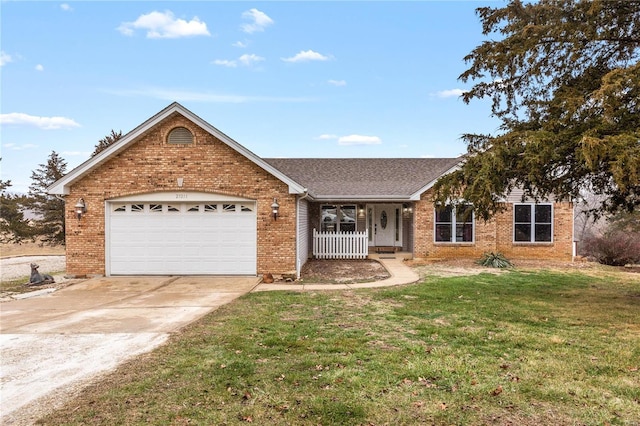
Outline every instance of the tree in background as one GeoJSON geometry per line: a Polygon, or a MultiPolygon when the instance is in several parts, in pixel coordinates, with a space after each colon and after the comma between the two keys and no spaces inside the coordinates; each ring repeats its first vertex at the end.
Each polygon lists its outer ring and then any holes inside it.
{"type": "Polygon", "coordinates": [[[46,189],[52,184],[65,175],[67,166],[66,161],[54,151],[52,151],[45,164],[40,164],[38,169],[34,170],[31,175],[32,183],[29,187],[29,192],[25,202],[25,206],[33,211],[37,216],[34,222],[37,235],[42,236],[42,242],[54,245],[57,244],[64,244],[65,240],[65,201],[55,196],[47,194],[46,189]]]}
{"type": "Polygon", "coordinates": [[[99,140],[97,145],[95,145],[95,149],[91,155],[92,157],[99,153],[117,141],[122,137],[122,131],[116,132],[112,129],[110,134],[99,140]]]}
{"type": "Polygon", "coordinates": [[[607,221],[607,225],[602,232],[593,232],[585,238],[582,245],[583,249],[583,254],[604,264],[618,266],[630,264],[640,263],[640,211],[631,212],[621,211],[611,217],[607,221]]]}
{"type": "Polygon", "coordinates": [[[468,153],[460,169],[441,178],[434,187],[434,201],[441,203],[461,199],[472,202],[476,213],[486,220],[505,207],[501,200],[515,187],[523,188],[527,197],[537,200],[553,195],[566,199],[577,199],[584,188],[604,197],[593,213],[599,214],[632,211],[640,206],[640,0],[544,0],[528,3],[512,0],[503,8],[482,7],[477,9],[486,36],[502,38],[483,42],[464,59],[471,66],[458,78],[464,82],[473,80],[476,84],[461,97],[467,104],[474,99],[490,98],[492,102],[491,114],[502,121],[497,135],[467,134],[462,137],[468,145],[468,153]]]}
{"type": "Polygon", "coordinates": [[[7,189],[11,187],[11,180],[0,180],[0,242],[5,243],[19,243],[25,240],[33,238],[34,234],[33,228],[29,225],[29,221],[24,218],[21,204],[24,202],[24,197],[19,195],[9,193],[7,189]]]}

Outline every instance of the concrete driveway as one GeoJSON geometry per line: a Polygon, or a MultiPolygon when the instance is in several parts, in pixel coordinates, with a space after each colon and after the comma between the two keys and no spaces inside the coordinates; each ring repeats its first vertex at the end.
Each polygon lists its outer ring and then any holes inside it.
{"type": "Polygon", "coordinates": [[[45,412],[59,405],[98,375],[108,371],[130,358],[153,349],[164,342],[171,333],[255,288],[259,281],[257,277],[111,277],[87,280],[46,295],[8,302],[0,304],[1,411],[0,424],[28,424],[45,412]]]}

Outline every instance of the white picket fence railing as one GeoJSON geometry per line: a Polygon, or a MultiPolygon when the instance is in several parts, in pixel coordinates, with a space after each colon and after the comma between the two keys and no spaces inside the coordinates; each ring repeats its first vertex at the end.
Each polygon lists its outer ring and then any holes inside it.
{"type": "Polygon", "coordinates": [[[320,259],[365,259],[368,255],[368,231],[360,232],[318,232],[315,228],[313,231],[313,257],[320,259]]]}

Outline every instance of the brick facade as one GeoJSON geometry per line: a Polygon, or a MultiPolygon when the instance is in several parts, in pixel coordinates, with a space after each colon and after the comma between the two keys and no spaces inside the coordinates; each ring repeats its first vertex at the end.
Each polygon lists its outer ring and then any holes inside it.
{"type": "MultiPolygon", "coordinates": [[[[173,105],[126,136],[121,151],[89,160],[87,170],[80,166],[56,184],[53,194],[67,194],[66,212],[67,220],[66,232],[67,272],[74,275],[103,275],[106,271],[106,209],[109,200],[155,193],[177,193],[181,191],[211,194],[211,201],[224,196],[255,200],[257,209],[257,273],[278,275],[296,270],[297,195],[289,194],[290,190],[305,198],[308,191],[302,185],[265,163],[266,170],[261,167],[262,161],[196,117],[188,119],[189,113],[177,104],[173,105]],[[186,127],[194,137],[193,144],[169,144],[166,137],[175,127],[186,127]],[[81,197],[88,210],[81,220],[76,219],[74,206],[81,197]],[[275,197],[280,207],[278,220],[272,219],[271,206],[275,197]],[[177,186],[180,177],[183,186],[177,186]]],[[[413,253],[414,257],[435,259],[456,258],[477,258],[488,252],[500,252],[510,259],[572,259],[573,240],[573,205],[567,202],[553,203],[553,241],[549,243],[513,243],[513,204],[507,202],[505,211],[486,223],[480,220],[475,222],[474,242],[465,243],[435,243],[435,218],[430,190],[421,195],[421,201],[412,203],[413,213],[408,209],[402,213],[402,249],[413,253]]],[[[300,215],[312,226],[301,226],[302,233],[320,225],[320,200],[310,203],[308,212],[300,215]]],[[[368,226],[364,216],[358,215],[357,224],[359,231],[368,226]]],[[[311,236],[307,235],[308,241],[301,241],[301,247],[311,246],[311,236]]],[[[305,168],[295,180],[304,180],[307,172],[305,168]]],[[[346,171],[343,180],[347,184],[350,171],[346,171]]]]}
{"type": "Polygon", "coordinates": [[[278,274],[295,270],[296,236],[296,219],[295,196],[289,194],[287,185],[180,114],[174,113],[147,131],[125,150],[117,154],[71,185],[66,205],[67,225],[66,231],[67,273],[76,275],[93,274],[105,274],[105,201],[119,197],[165,191],[194,191],[214,194],[221,194],[251,199],[257,201],[257,272],[278,274]],[[178,125],[189,129],[194,136],[194,143],[183,145],[170,144],[166,142],[168,133],[178,125]],[[74,211],[74,205],[80,197],[86,202],[87,214],[77,221],[74,211]],[[280,204],[278,221],[271,217],[271,205],[275,196],[280,204]],[[178,189],[177,178],[184,178],[183,186],[178,189]]]}
{"type": "Polygon", "coordinates": [[[568,202],[557,202],[553,204],[553,241],[549,243],[517,243],[513,241],[513,203],[506,204],[506,210],[487,222],[480,220],[475,220],[475,235],[474,242],[454,243],[435,242],[434,230],[435,226],[435,215],[430,190],[421,195],[421,201],[416,203],[414,209],[414,257],[421,258],[443,259],[456,258],[479,258],[486,252],[500,252],[510,259],[541,259],[572,260],[573,248],[573,204],[568,202]]]}

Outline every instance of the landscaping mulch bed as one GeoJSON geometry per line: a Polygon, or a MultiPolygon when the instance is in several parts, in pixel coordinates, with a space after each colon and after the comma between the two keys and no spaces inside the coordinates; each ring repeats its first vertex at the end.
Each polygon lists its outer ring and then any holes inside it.
{"type": "Polygon", "coordinates": [[[306,263],[301,272],[301,281],[306,282],[331,283],[347,283],[368,282],[382,280],[391,276],[380,262],[371,259],[355,260],[332,260],[312,259],[306,263]]]}

